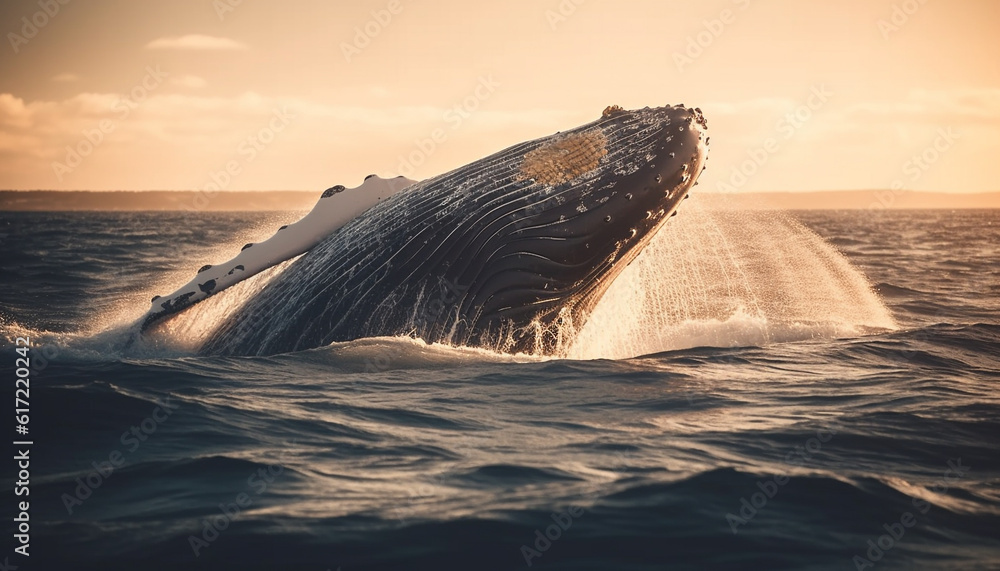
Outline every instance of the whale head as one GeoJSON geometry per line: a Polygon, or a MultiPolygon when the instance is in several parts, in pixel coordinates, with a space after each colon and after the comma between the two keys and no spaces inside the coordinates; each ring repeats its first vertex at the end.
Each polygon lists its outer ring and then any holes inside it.
{"type": "Polygon", "coordinates": [[[560,326],[569,318],[579,327],[608,286],[677,210],[704,169],[708,151],[707,122],[700,110],[676,106],[628,111],[610,106],[595,123],[549,137],[524,154],[517,176],[533,183],[523,194],[508,204],[511,211],[502,246],[492,255],[509,271],[495,273],[488,288],[478,287],[480,318],[517,323],[531,322],[534,331],[505,331],[518,348],[547,353],[554,340],[550,325],[560,326]]]}
{"type": "Polygon", "coordinates": [[[629,111],[609,106],[598,120],[577,128],[514,146],[450,172],[416,184],[383,201],[334,232],[289,267],[217,331],[203,349],[207,352],[264,354],[296,350],[372,336],[411,335],[432,342],[487,347],[503,351],[552,354],[560,348],[559,332],[569,323],[579,328],[607,287],[675,213],[704,168],[708,150],[707,123],[700,110],[678,105],[629,111]]]}

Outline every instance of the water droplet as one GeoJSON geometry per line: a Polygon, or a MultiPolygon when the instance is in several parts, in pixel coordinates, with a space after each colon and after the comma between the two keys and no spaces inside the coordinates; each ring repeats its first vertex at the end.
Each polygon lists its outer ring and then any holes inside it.
{"type": "Polygon", "coordinates": [[[604,220],[606,223],[610,223],[612,220],[612,216],[609,215],[605,217],[604,220]]]}
{"type": "Polygon", "coordinates": [[[655,178],[655,183],[660,184],[662,181],[662,177],[661,175],[657,175],[655,178]]]}
{"type": "Polygon", "coordinates": [[[669,158],[674,158],[676,157],[676,153],[672,152],[668,154],[669,158]]]}
{"type": "MultiPolygon", "coordinates": [[[[631,193],[627,193],[625,196],[626,200],[632,200],[633,196],[633,194],[631,193]]],[[[659,178],[658,176],[657,178],[659,178]]]]}

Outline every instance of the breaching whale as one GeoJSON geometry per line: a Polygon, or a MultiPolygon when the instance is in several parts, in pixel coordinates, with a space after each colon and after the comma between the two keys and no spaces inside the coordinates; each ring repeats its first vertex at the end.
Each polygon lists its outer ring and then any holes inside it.
{"type": "MultiPolygon", "coordinates": [[[[484,347],[500,351],[550,354],[560,349],[562,331],[580,327],[607,287],[670,218],[704,169],[708,149],[707,122],[700,110],[681,105],[628,111],[615,106],[607,108],[598,120],[575,129],[517,145],[443,175],[413,184],[399,182],[361,213],[340,216],[341,221],[217,328],[201,348],[205,354],[262,355],[300,350],[367,337],[409,335],[431,342],[484,347]]],[[[257,267],[282,261],[272,256],[257,267]]],[[[217,272],[230,271],[232,260],[217,272]]],[[[198,277],[192,283],[201,290],[198,277]]]]}

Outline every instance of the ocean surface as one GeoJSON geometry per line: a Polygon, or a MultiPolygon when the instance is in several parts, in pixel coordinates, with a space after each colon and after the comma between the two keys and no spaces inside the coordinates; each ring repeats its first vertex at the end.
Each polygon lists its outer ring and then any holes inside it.
{"type": "Polygon", "coordinates": [[[4,562],[21,569],[441,570],[866,569],[1000,569],[1000,211],[780,212],[716,211],[693,200],[609,291],[588,325],[572,333],[562,356],[505,355],[402,338],[369,339],[265,358],[200,356],[197,343],[237,304],[265,284],[267,276],[183,314],[148,339],[128,344],[151,297],[185,283],[202,264],[226,260],[247,243],[300,216],[295,213],[0,213],[0,292],[7,424],[11,441],[31,439],[3,461],[4,562]],[[31,338],[29,435],[17,435],[13,407],[17,336],[31,338]],[[29,557],[14,553],[16,502],[29,500],[29,557]],[[15,455],[29,447],[30,495],[15,497],[15,455]]]}

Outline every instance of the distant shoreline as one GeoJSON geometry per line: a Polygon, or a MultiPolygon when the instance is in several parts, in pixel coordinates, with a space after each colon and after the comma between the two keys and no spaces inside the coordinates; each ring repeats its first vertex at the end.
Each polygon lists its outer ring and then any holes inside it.
{"type": "MultiPolygon", "coordinates": [[[[253,211],[310,210],[320,197],[322,191],[241,191],[219,192],[210,196],[198,191],[11,191],[0,191],[0,211],[253,211]]],[[[724,207],[742,209],[809,210],[860,210],[889,208],[901,210],[916,209],[1000,209],[1000,192],[965,194],[906,191],[873,190],[867,191],[772,192],[731,194],[702,193],[714,203],[724,207]]]]}

